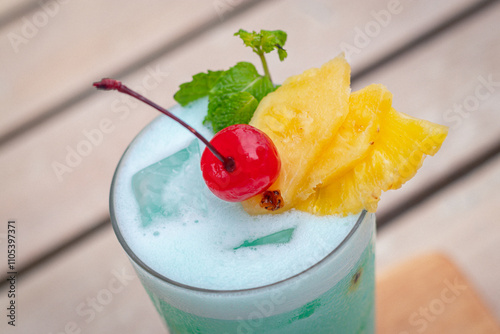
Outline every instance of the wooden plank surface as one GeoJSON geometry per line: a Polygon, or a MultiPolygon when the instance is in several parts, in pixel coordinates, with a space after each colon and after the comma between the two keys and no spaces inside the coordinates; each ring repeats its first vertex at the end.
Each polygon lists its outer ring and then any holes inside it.
{"type": "MultiPolygon", "coordinates": [[[[219,22],[219,11],[212,1],[169,1],[149,0],[137,2],[109,1],[65,1],[61,3],[52,0],[31,14],[23,16],[0,30],[0,50],[0,63],[10,65],[2,70],[3,81],[9,84],[0,88],[0,98],[2,102],[2,121],[0,125],[0,135],[47,111],[78,93],[90,89],[88,82],[117,72],[133,62],[150,54],[161,45],[166,45],[186,35],[208,21],[219,22]]],[[[233,10],[249,1],[243,0],[229,6],[233,10]]]]}
{"type": "Polygon", "coordinates": [[[4,0],[0,2],[0,22],[9,19],[14,15],[18,14],[22,12],[26,15],[30,14],[25,12],[21,9],[34,8],[39,7],[39,2],[35,0],[4,0]]]}
{"type": "MultiPolygon", "coordinates": [[[[107,200],[112,174],[122,152],[133,137],[156,113],[147,108],[139,107],[126,98],[100,92],[72,107],[70,111],[34,129],[29,135],[18,139],[0,149],[0,171],[5,179],[0,199],[4,203],[8,203],[9,212],[5,215],[13,215],[26,226],[26,233],[21,242],[26,261],[81,233],[97,222],[107,220],[107,200]],[[68,167],[67,172],[58,176],[54,169],[54,164],[62,164],[68,167]],[[73,151],[87,145],[88,156],[75,157],[73,151]],[[88,136],[97,131],[103,136],[96,135],[95,145],[88,145],[88,136]],[[110,128],[100,129],[108,122],[110,128]]],[[[251,10],[238,20],[224,22],[210,34],[181,47],[123,79],[133,87],[147,84],[146,95],[165,106],[173,104],[172,94],[180,83],[187,80],[192,74],[208,69],[226,68],[240,60],[257,61],[249,51],[241,47],[241,43],[230,35],[239,28],[256,29],[264,27],[288,30],[290,37],[287,43],[291,58],[281,65],[273,56],[269,59],[275,80],[279,82],[291,74],[299,73],[306,68],[319,65],[336,54],[342,41],[349,41],[352,33],[361,22],[370,22],[374,20],[370,12],[384,10],[388,4],[384,1],[371,2],[370,7],[360,13],[358,6],[348,1],[340,1],[336,7],[326,2],[316,2],[307,11],[302,2],[266,2],[251,10]],[[336,20],[324,20],[321,15],[324,10],[333,15],[334,8],[343,8],[343,15],[335,14],[336,20]],[[325,33],[311,35],[306,31],[321,31],[325,33]],[[325,52],[317,52],[319,46],[326,46],[325,52]],[[354,23],[349,23],[349,18],[358,17],[354,23]],[[213,56],[200,57],[200,53],[213,56]]],[[[429,8],[413,2],[407,4],[407,9],[394,17],[389,25],[372,41],[373,45],[383,41],[400,39],[406,34],[412,35],[416,29],[426,29],[428,25],[450,14],[444,10],[461,8],[455,4],[450,8],[438,7],[443,11],[425,15],[429,8]]],[[[427,100],[426,93],[408,87],[408,91],[397,91],[397,97],[427,100]]],[[[361,59],[369,59],[371,51],[367,49],[352,61],[355,72],[361,59]]],[[[405,80],[398,68],[387,69],[395,82],[405,80]]],[[[488,35],[478,41],[485,44],[497,42],[497,36],[488,35]]],[[[475,38],[483,30],[481,26],[471,33],[471,38],[475,38]]],[[[442,72],[443,85],[448,83],[447,73],[442,72]]],[[[463,59],[462,67],[475,66],[463,59]]],[[[488,28],[492,19],[487,19],[484,24],[488,28]]],[[[452,45],[448,51],[455,50],[456,46],[452,45]]]]}
{"type": "MultiPolygon", "coordinates": [[[[199,24],[209,20],[224,19],[237,7],[249,1],[228,2],[186,1],[167,1],[149,0],[145,2],[125,3],[116,1],[99,2],[94,0],[83,3],[71,2],[60,4],[52,15],[45,10],[37,11],[48,18],[46,23],[34,28],[33,36],[27,33],[25,17],[0,30],[0,35],[16,34],[21,37],[14,42],[8,38],[0,40],[0,48],[7,50],[0,55],[0,61],[10,64],[3,79],[11,84],[0,91],[3,107],[4,120],[0,125],[0,135],[54,108],[75,94],[86,91],[89,81],[118,71],[127,65],[194,29],[199,24]],[[54,85],[55,81],[64,84],[54,85]]],[[[302,48],[295,61],[299,64],[319,65],[339,52],[342,46],[349,45],[356,49],[350,58],[353,64],[363,66],[372,62],[374,58],[386,54],[388,50],[418,35],[430,27],[477,1],[469,0],[436,3],[428,0],[415,2],[403,1],[392,10],[385,1],[371,1],[362,12],[355,3],[344,0],[332,1],[313,1],[306,4],[296,1],[291,4],[278,4],[280,15],[271,20],[261,18],[263,11],[256,18],[261,23],[278,25],[292,18],[302,23],[293,31],[302,48]],[[358,37],[377,20],[381,21],[380,32],[364,41],[358,37]],[[321,45],[322,53],[318,54],[315,50],[321,45]]],[[[278,73],[283,80],[289,73],[286,69],[278,73]]],[[[38,21],[28,16],[27,21],[33,24],[38,21]]]]}
{"type": "MultiPolygon", "coordinates": [[[[0,124],[0,136],[43,113],[49,112],[75,95],[88,91],[88,82],[117,71],[184,35],[207,21],[223,22],[234,9],[252,0],[227,1],[165,1],[153,0],[125,3],[116,0],[103,2],[92,0],[85,3],[70,1],[54,7],[53,14],[42,8],[35,12],[48,18],[39,22],[32,14],[21,18],[0,30],[0,36],[19,35],[14,41],[7,37],[0,40],[0,62],[11,65],[5,69],[4,80],[10,84],[0,90],[4,120],[0,124]],[[38,25],[33,27],[33,34],[27,27],[29,23],[38,25]]],[[[317,0],[308,2],[296,1],[271,5],[267,8],[276,8],[272,21],[266,8],[255,16],[249,25],[260,28],[266,25],[284,26],[288,24],[293,27],[290,44],[296,39],[302,51],[293,55],[296,63],[317,66],[338,53],[342,46],[351,45],[356,51],[349,57],[355,66],[364,66],[401,44],[478,0],[457,0],[452,2],[416,1],[402,0],[399,6],[389,8],[387,1],[370,1],[361,11],[355,2],[344,0],[329,1],[317,0]],[[360,37],[379,21],[381,22],[372,37],[360,37]],[[321,44],[321,53],[316,52],[321,44]]],[[[289,75],[288,68],[277,72],[281,81],[289,75]]]]}
{"type": "Polygon", "coordinates": [[[442,192],[432,197],[425,203],[402,216],[385,228],[378,234],[377,247],[377,269],[382,272],[390,266],[416,255],[425,250],[441,252],[448,255],[462,268],[496,317],[500,320],[500,290],[497,285],[500,280],[500,271],[497,266],[500,261],[500,253],[497,248],[500,243],[500,219],[498,213],[498,205],[500,201],[500,156],[494,160],[442,192]]]}
{"type": "Polygon", "coordinates": [[[377,333],[426,333],[433,334],[449,333],[472,334],[500,334],[500,328],[497,321],[478,296],[473,286],[450,259],[436,252],[416,257],[386,271],[377,278],[377,333]]]}

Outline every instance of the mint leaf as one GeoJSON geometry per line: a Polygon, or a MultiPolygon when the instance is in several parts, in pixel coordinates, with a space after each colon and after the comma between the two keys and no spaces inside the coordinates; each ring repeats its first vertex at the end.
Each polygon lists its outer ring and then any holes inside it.
{"type": "Polygon", "coordinates": [[[193,80],[192,81],[181,84],[179,90],[175,93],[174,98],[178,103],[184,106],[191,102],[196,100],[209,94],[210,91],[213,87],[217,81],[224,73],[224,71],[211,71],[209,69],[207,73],[199,73],[193,76],[193,80]]]}
{"type": "Polygon", "coordinates": [[[264,54],[276,49],[278,50],[279,59],[282,61],[286,58],[287,52],[283,48],[287,38],[287,34],[280,30],[271,31],[263,30],[258,33],[254,31],[251,33],[241,29],[233,35],[238,36],[243,40],[245,45],[251,47],[254,52],[258,55],[261,60],[266,78],[267,76],[271,82],[271,78],[267,63],[264,54]]]}
{"type": "Polygon", "coordinates": [[[208,107],[208,113],[205,122],[207,121],[211,122],[214,132],[217,132],[233,124],[248,124],[258,104],[257,100],[254,96],[247,92],[236,92],[238,93],[233,93],[215,96],[210,99],[208,107]]]}
{"type": "Polygon", "coordinates": [[[247,91],[251,93],[259,102],[268,94],[272,92],[276,89],[270,79],[266,76],[260,76],[252,82],[252,84],[247,91]]]}
{"type": "Polygon", "coordinates": [[[214,131],[217,132],[226,127],[235,124],[248,124],[260,100],[266,95],[274,90],[274,86],[268,77],[259,75],[254,65],[247,62],[240,62],[222,74],[210,91],[209,98],[208,113],[205,122],[211,122],[214,131]]]}
{"type": "Polygon", "coordinates": [[[234,34],[234,36],[239,36],[243,41],[245,45],[251,47],[256,53],[258,52],[258,48],[260,44],[260,35],[254,31],[254,32],[251,33],[246,31],[242,29],[239,30],[239,31],[234,34]]]}
{"type": "Polygon", "coordinates": [[[256,53],[261,57],[264,53],[268,53],[276,49],[278,50],[278,54],[281,61],[285,59],[287,55],[286,50],[283,49],[285,43],[287,38],[287,34],[280,30],[269,31],[267,30],[262,30],[258,33],[254,31],[250,32],[241,29],[233,35],[238,36],[243,40],[245,45],[251,47],[255,53],[256,53]]]}
{"type": "Polygon", "coordinates": [[[180,90],[173,96],[182,106],[201,97],[208,95],[209,99],[208,113],[204,123],[208,122],[212,123],[213,130],[217,132],[226,127],[235,124],[248,124],[260,100],[269,93],[275,90],[274,86],[268,77],[260,75],[253,64],[246,62],[240,62],[226,71],[208,71],[208,73],[202,73],[196,74],[191,82],[185,83],[180,86],[180,90]]]}
{"type": "Polygon", "coordinates": [[[211,90],[211,95],[217,95],[231,93],[245,90],[251,83],[255,79],[260,76],[255,68],[251,63],[245,62],[239,62],[224,73],[219,79],[216,83],[211,90]]]}
{"type": "MultiPolygon", "coordinates": [[[[285,43],[287,38],[287,34],[280,30],[271,31],[261,30],[260,34],[261,36],[261,41],[262,49],[265,53],[269,53],[275,49],[279,50],[283,50],[284,51],[283,47],[285,43]]],[[[280,61],[284,60],[284,57],[282,60],[280,55],[280,61]]]]}
{"type": "Polygon", "coordinates": [[[287,51],[280,46],[278,48],[278,53],[280,61],[283,61],[287,56],[287,51]]]}
{"type": "Polygon", "coordinates": [[[240,92],[248,92],[252,95],[259,101],[266,95],[274,90],[272,83],[269,79],[270,78],[259,75],[254,65],[247,62],[240,62],[228,70],[222,75],[210,91],[210,96],[219,96],[225,94],[240,92]]]}

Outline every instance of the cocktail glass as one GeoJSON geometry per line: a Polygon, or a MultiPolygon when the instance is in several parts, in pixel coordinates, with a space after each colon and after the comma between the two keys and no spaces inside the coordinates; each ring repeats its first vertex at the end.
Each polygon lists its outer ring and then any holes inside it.
{"type": "MultiPolygon", "coordinates": [[[[111,221],[119,241],[126,252],[142,283],[169,330],[171,334],[184,333],[231,334],[236,333],[326,333],[374,333],[374,265],[375,215],[364,211],[360,213],[355,224],[338,246],[322,258],[299,259],[310,264],[307,269],[285,279],[254,288],[235,290],[212,290],[185,285],[161,274],[144,262],[128,244],[122,233],[122,226],[128,222],[117,219],[116,195],[115,191],[117,178],[115,173],[111,190],[110,203],[111,221]]],[[[328,249],[328,245],[317,242],[313,247],[328,249]]],[[[118,174],[124,157],[116,169],[118,174]]],[[[147,127],[139,136],[147,132],[147,127]]]]}

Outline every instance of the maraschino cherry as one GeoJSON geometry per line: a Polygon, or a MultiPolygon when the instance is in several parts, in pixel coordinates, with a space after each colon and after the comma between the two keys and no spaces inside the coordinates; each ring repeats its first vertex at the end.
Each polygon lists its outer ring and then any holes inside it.
{"type": "Polygon", "coordinates": [[[201,167],[206,184],[215,195],[227,201],[235,202],[244,200],[261,193],[269,188],[279,174],[281,164],[276,147],[265,133],[252,126],[244,124],[236,124],[219,131],[210,142],[214,146],[224,155],[234,159],[234,167],[232,171],[226,169],[209,149],[204,150],[201,160],[201,167]]]}
{"type": "Polygon", "coordinates": [[[92,84],[97,88],[103,90],[115,90],[127,94],[148,104],[176,121],[190,131],[203,142],[206,146],[201,158],[201,168],[205,182],[210,190],[218,197],[224,200],[232,202],[243,201],[267,190],[276,180],[280,172],[281,164],[277,149],[270,138],[260,130],[247,124],[238,124],[230,126],[218,132],[210,142],[192,127],[167,110],[127,87],[117,80],[106,78],[92,84]]]}

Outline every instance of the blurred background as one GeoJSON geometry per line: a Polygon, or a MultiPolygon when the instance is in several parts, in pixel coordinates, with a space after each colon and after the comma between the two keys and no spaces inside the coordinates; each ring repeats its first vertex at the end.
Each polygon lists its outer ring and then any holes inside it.
{"type": "MultiPolygon", "coordinates": [[[[232,34],[239,30],[281,29],[288,33],[288,58],[282,63],[272,54],[267,58],[274,82],[281,82],[289,76],[320,65],[344,51],[352,67],[353,91],[372,83],[383,83],[394,95],[393,106],[400,111],[451,127],[449,135],[438,155],[428,158],[417,176],[396,192],[383,194],[378,213],[377,267],[378,274],[421,253],[437,251],[447,255],[459,266],[493,316],[500,320],[500,251],[500,220],[497,208],[500,201],[500,63],[500,2],[472,0],[439,1],[382,0],[364,1],[336,0],[261,0],[159,1],[2,0],[0,4],[0,185],[0,278],[7,280],[7,220],[16,220],[18,291],[18,326],[8,326],[2,314],[1,333],[137,333],[160,332],[164,329],[110,227],[108,208],[109,185],[121,154],[140,129],[158,114],[120,94],[105,94],[92,89],[91,83],[104,77],[118,78],[164,107],[174,105],[173,95],[179,86],[200,71],[226,69],[240,61],[251,61],[260,69],[259,59],[232,34]],[[109,294],[109,285],[117,280],[123,285],[119,292],[109,294]]],[[[7,283],[0,285],[0,309],[9,304],[7,283]]]]}

